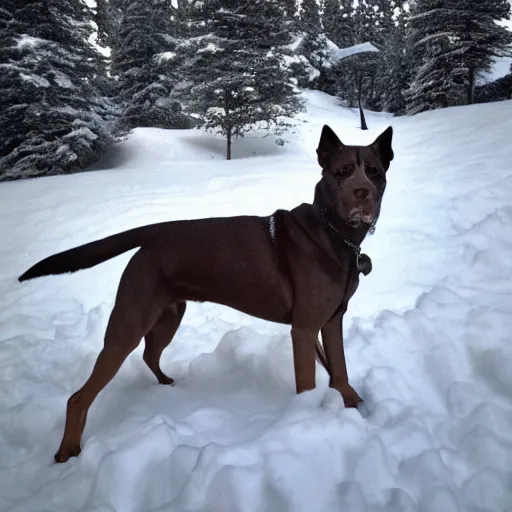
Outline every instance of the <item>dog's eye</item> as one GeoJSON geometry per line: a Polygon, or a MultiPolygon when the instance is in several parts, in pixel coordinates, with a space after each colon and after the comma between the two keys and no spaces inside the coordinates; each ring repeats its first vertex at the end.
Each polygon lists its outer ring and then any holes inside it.
{"type": "Polygon", "coordinates": [[[366,166],[365,170],[366,174],[370,177],[376,177],[378,174],[378,170],[376,167],[370,166],[366,166]]]}
{"type": "Polygon", "coordinates": [[[346,164],[346,165],[340,168],[336,171],[335,172],[336,175],[342,177],[346,177],[351,174],[354,170],[354,166],[351,164],[346,164]]]}

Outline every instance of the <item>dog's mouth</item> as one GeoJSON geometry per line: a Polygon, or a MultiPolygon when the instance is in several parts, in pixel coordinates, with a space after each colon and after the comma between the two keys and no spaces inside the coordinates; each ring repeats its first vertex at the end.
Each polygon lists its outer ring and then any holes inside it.
{"type": "Polygon", "coordinates": [[[358,227],[361,223],[370,224],[373,222],[374,216],[372,212],[367,210],[364,206],[360,206],[350,210],[348,217],[347,222],[351,227],[358,227]]]}

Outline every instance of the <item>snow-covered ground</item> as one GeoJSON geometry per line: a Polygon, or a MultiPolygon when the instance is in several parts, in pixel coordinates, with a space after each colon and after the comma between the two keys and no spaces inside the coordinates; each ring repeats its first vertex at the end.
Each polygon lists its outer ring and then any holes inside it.
{"type": "Polygon", "coordinates": [[[141,129],[97,165],[105,171],[0,184],[0,511],[232,512],[383,512],[510,512],[512,508],[512,150],[512,101],[450,109],[399,119],[369,114],[370,134],[357,130],[358,113],[341,108],[326,94],[308,92],[308,110],[282,148],[274,138],[253,134],[234,144],[234,160],[225,162],[223,141],[200,132],[141,129]],[[171,219],[267,213],[311,200],[320,173],[314,154],[323,122],[330,124],[347,143],[367,143],[390,123],[395,127],[395,158],[391,166],[383,209],[376,234],[365,241],[363,250],[373,258],[374,271],[364,279],[350,305],[345,325],[348,368],[352,383],[366,401],[360,410],[345,410],[340,396],[328,390],[326,373],[318,367],[316,390],[295,397],[289,328],[257,320],[211,304],[190,305],[176,338],[163,355],[163,369],[177,380],[176,387],[160,386],[142,361],[142,346],[133,353],[90,410],[80,457],[59,465],[52,462],[63,431],[66,399],[86,380],[98,353],[120,274],[132,252],[83,273],[18,283],[15,278],[37,260],[52,253],[135,226],[171,219]]]}

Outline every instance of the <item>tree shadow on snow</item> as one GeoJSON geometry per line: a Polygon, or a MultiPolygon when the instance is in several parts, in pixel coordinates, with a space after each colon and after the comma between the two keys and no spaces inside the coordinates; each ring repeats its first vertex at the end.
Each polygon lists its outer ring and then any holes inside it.
{"type": "MultiPolygon", "coordinates": [[[[284,139],[274,135],[264,135],[253,133],[241,138],[232,139],[232,159],[241,159],[253,157],[268,156],[279,156],[285,153],[287,142],[284,143],[284,147],[276,142],[284,139]]],[[[184,142],[195,148],[212,153],[212,159],[224,159],[226,156],[226,139],[221,137],[204,133],[200,135],[196,134],[186,135],[179,138],[184,142]]]]}

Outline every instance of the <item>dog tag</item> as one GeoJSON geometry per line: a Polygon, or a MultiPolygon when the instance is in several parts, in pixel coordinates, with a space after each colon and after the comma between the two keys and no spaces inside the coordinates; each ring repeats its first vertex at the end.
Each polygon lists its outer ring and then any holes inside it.
{"type": "Polygon", "coordinates": [[[366,276],[371,272],[372,268],[372,264],[371,260],[369,256],[365,254],[358,254],[357,257],[357,267],[358,271],[362,273],[366,276]]]}

